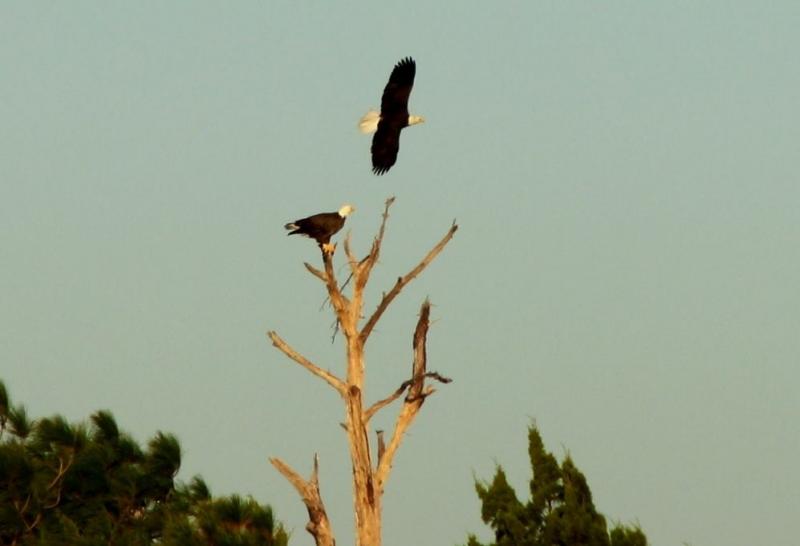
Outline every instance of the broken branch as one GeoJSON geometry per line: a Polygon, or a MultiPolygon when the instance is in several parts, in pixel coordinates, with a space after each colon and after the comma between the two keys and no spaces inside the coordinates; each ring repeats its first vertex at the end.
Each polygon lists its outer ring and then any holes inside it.
{"type": "Polygon", "coordinates": [[[384,455],[385,451],[384,430],[376,430],[377,440],[377,447],[378,447],[377,451],[378,463],[384,455]]]}
{"type": "Polygon", "coordinates": [[[412,378],[410,382],[409,393],[404,400],[402,408],[397,418],[393,433],[375,472],[375,479],[379,492],[383,490],[392,466],[392,462],[406,431],[410,427],[424,402],[425,398],[434,391],[431,387],[425,388],[424,381],[426,374],[426,352],[425,348],[430,320],[430,303],[426,298],[421,307],[420,314],[413,338],[414,354],[414,361],[412,367],[412,378]]]}
{"type": "Polygon", "coordinates": [[[327,514],[320,494],[318,478],[319,457],[315,453],[312,475],[308,481],[279,458],[269,458],[271,463],[292,485],[296,489],[307,509],[309,516],[309,522],[306,526],[306,530],[314,537],[317,546],[335,546],[335,541],[327,514]]]}
{"type": "MultiPolygon", "coordinates": [[[[399,388],[387,397],[371,405],[365,412],[365,421],[369,421],[376,413],[396,400],[397,400],[414,381],[412,378],[403,382],[399,388]]],[[[452,379],[443,376],[436,372],[425,372],[424,377],[433,379],[445,384],[452,382],[452,379]]],[[[423,396],[427,395],[423,392],[423,396]]],[[[433,390],[429,393],[432,394],[433,390]]]]}

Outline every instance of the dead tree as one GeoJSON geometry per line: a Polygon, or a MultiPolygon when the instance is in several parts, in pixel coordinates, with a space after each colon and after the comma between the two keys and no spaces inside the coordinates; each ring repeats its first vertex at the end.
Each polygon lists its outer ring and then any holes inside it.
{"type": "MultiPolygon", "coordinates": [[[[430,304],[427,299],[423,302],[413,337],[413,357],[410,377],[391,394],[367,406],[363,389],[365,369],[364,347],[379,320],[397,295],[434,260],[452,238],[458,228],[455,222],[445,235],[412,270],[397,280],[388,292],[384,292],[378,305],[363,325],[358,325],[362,316],[363,294],[373,268],[378,261],[386,225],[394,198],[386,200],[380,227],[368,254],[361,260],[356,259],[350,246],[349,235],[344,239],[344,247],[352,278],[352,287],[348,297],[334,274],[332,253],[323,253],[324,270],[320,270],[305,262],[306,269],[325,284],[330,302],[345,340],[347,361],[346,376],[342,378],[319,367],[294,349],[272,330],[267,334],[273,345],[295,362],[323,380],[340,395],[345,407],[344,428],[348,437],[350,457],[352,465],[357,546],[381,546],[382,498],[395,456],[407,430],[417,415],[426,398],[434,392],[433,386],[425,383],[427,378],[448,384],[449,379],[427,370],[426,342],[430,319],[430,304]],[[404,395],[404,399],[388,442],[384,442],[383,431],[377,433],[377,457],[373,460],[369,438],[370,419],[379,411],[404,395]]],[[[296,489],[308,511],[309,519],[306,529],[314,536],[317,546],[335,546],[335,539],[320,493],[318,478],[318,459],[315,455],[311,477],[307,480],[278,458],[271,458],[270,462],[296,489]]]]}

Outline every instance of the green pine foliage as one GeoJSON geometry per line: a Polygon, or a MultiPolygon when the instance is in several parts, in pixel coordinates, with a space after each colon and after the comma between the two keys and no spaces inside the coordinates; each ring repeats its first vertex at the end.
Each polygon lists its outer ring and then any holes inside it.
{"type": "Polygon", "coordinates": [[[30,421],[23,406],[12,406],[5,384],[0,380],[0,544],[24,546],[147,546],[155,544],[166,546],[286,546],[288,537],[281,524],[275,521],[271,508],[260,504],[253,499],[236,496],[214,498],[205,482],[197,476],[186,485],[175,480],[181,461],[181,448],[175,436],[159,432],[143,448],[128,435],[120,431],[112,414],[102,410],[92,415],[88,424],[70,424],[61,415],[30,421]]]}
{"type": "Polygon", "coordinates": [[[617,525],[610,531],[610,546],[647,546],[647,540],[645,535],[639,526],[627,526],[617,525]]]}
{"type": "Polygon", "coordinates": [[[533,476],[530,482],[530,497],[525,503],[519,500],[513,488],[509,485],[502,467],[498,466],[494,477],[490,483],[476,480],[475,487],[482,504],[481,519],[494,531],[494,542],[484,545],[473,534],[468,537],[467,546],[647,546],[647,539],[639,527],[617,524],[608,532],[605,518],[595,508],[586,479],[568,455],[559,466],[557,459],[545,450],[540,433],[534,425],[529,430],[529,455],[533,476]]]}

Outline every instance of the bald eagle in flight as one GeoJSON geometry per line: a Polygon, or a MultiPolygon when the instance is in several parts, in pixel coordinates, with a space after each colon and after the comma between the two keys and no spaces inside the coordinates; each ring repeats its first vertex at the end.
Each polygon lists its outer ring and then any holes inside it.
{"type": "Polygon", "coordinates": [[[346,219],[349,214],[356,210],[353,206],[346,204],[341,207],[337,212],[320,213],[285,224],[285,229],[291,231],[286,235],[298,234],[315,239],[321,248],[325,253],[333,253],[335,249],[335,245],[329,244],[331,237],[343,227],[346,219]]]}
{"type": "Polygon", "coordinates": [[[381,175],[388,171],[396,162],[399,146],[400,133],[403,128],[425,122],[422,116],[410,115],[408,109],[408,101],[414,82],[416,65],[412,58],[406,57],[397,63],[392,71],[388,82],[383,91],[380,114],[372,109],[360,120],[359,127],[363,134],[375,133],[372,142],[371,150],[373,173],[377,175],[381,175]]]}

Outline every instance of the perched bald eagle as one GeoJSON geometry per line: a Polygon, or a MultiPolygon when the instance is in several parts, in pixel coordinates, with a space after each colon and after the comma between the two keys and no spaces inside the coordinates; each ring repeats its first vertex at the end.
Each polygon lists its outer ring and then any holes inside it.
{"type": "Polygon", "coordinates": [[[382,96],[380,113],[373,110],[369,111],[360,121],[359,126],[361,132],[367,134],[375,132],[372,142],[371,150],[373,173],[377,175],[381,175],[388,171],[395,163],[399,149],[399,142],[401,130],[406,127],[425,122],[423,116],[409,115],[408,102],[415,78],[415,62],[412,58],[407,57],[398,62],[393,69],[382,96]]]}
{"type": "Polygon", "coordinates": [[[335,249],[335,245],[329,244],[331,237],[343,227],[347,216],[351,213],[355,211],[355,207],[345,204],[336,212],[320,213],[285,224],[285,229],[291,231],[286,235],[299,234],[315,239],[324,252],[332,254],[335,249]]]}

